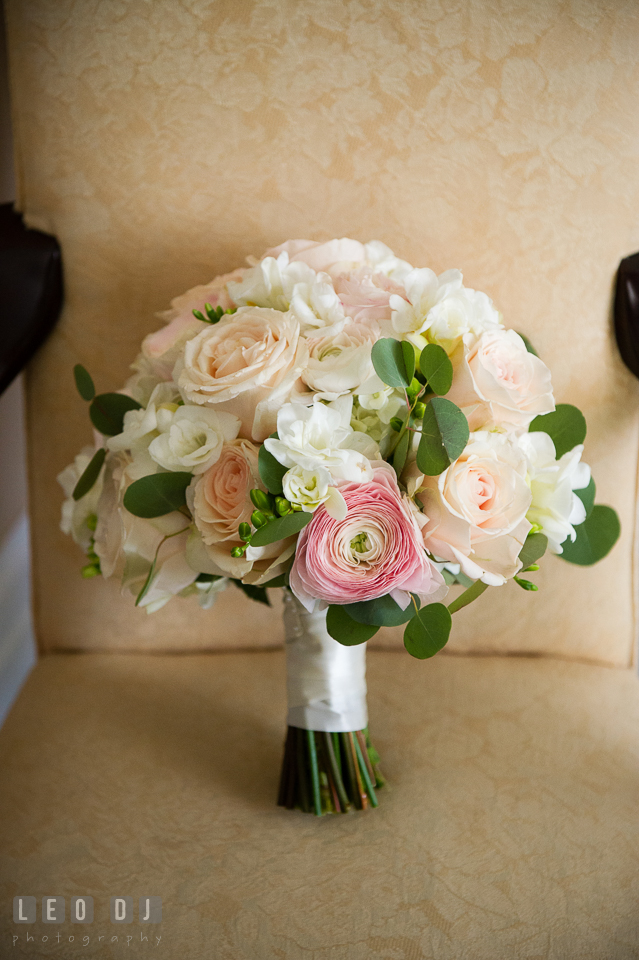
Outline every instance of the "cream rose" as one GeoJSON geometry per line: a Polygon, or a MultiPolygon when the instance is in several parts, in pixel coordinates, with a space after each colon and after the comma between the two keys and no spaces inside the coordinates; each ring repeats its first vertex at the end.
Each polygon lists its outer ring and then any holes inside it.
{"type": "Polygon", "coordinates": [[[176,364],[174,376],[186,401],[198,404],[215,404],[219,409],[236,415],[242,422],[240,435],[261,442],[275,430],[278,410],[287,399],[307,362],[308,352],[305,340],[301,337],[298,321],[289,314],[265,308],[244,307],[198,335],[186,343],[183,355],[176,364]]]}
{"type": "Polygon", "coordinates": [[[321,393],[331,400],[335,399],[342,394],[356,392],[366,384],[366,393],[383,390],[384,386],[375,373],[371,357],[372,346],[379,337],[379,329],[376,323],[364,324],[349,322],[341,332],[333,335],[308,338],[309,360],[302,376],[305,383],[313,390],[321,393]]]}
{"type": "Polygon", "coordinates": [[[555,409],[550,371],[539,358],[528,352],[522,339],[514,330],[497,330],[484,333],[469,350],[463,343],[457,347],[452,356],[454,371],[453,385],[446,397],[463,409],[467,415],[472,431],[493,424],[514,428],[526,428],[537,415],[549,413],[555,409]]]}
{"type": "Polygon", "coordinates": [[[460,564],[462,572],[473,580],[479,579],[490,585],[501,585],[517,573],[521,566],[518,556],[531,526],[526,517],[532,498],[527,482],[527,460],[522,450],[506,436],[487,432],[473,433],[462,456],[438,477],[426,477],[417,495],[423,506],[428,522],[423,530],[425,546],[437,559],[460,564]]]}

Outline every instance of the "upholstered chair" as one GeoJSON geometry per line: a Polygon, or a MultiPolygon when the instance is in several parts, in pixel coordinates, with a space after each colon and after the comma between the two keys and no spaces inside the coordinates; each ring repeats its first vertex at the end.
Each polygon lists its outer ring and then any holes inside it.
{"type": "Polygon", "coordinates": [[[120,957],[153,955],[254,960],[625,960],[639,956],[639,692],[634,663],[636,624],[635,535],[639,389],[614,346],[610,310],[616,264],[639,247],[638,6],[616,0],[340,2],[336,0],[95,0],[8,0],[7,11],[19,208],[28,223],[59,238],[64,264],[65,304],[61,322],[27,370],[34,611],[41,657],[0,734],[1,957],[120,957]],[[552,370],[556,398],[583,408],[589,425],[586,449],[601,500],[619,511],[623,535],[607,558],[592,569],[544,558],[535,595],[508,584],[454,615],[453,637],[444,652],[423,663],[408,656],[394,631],[381,631],[368,652],[370,724],[389,784],[376,811],[321,819],[275,806],[285,720],[284,658],[278,597],[267,611],[230,586],[210,612],[177,598],[153,616],[134,608],[113,580],[82,580],[80,550],[58,529],[62,495],[55,477],[91,437],[85,405],[74,390],[72,365],[85,364],[102,392],[119,388],[141,340],[173,297],[289,237],[332,238],[381,239],[408,261],[441,270],[458,265],[467,285],[487,291],[511,326],[527,335],[552,370]],[[10,903],[15,896],[93,896],[92,925],[13,924],[10,903]],[[116,929],[108,920],[111,896],[161,896],[162,924],[116,929]]]}

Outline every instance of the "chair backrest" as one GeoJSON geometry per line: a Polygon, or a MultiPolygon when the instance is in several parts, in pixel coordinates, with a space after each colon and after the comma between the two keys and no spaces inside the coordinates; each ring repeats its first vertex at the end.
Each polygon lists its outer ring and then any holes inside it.
{"type": "Polygon", "coordinates": [[[544,562],[539,594],[528,595],[510,583],[458,615],[451,650],[471,652],[540,653],[629,665],[634,641],[636,475],[639,419],[637,385],[621,362],[612,339],[610,309],[613,276],[619,260],[639,247],[638,76],[639,10],[634,3],[497,0],[390,0],[280,0],[78,3],[73,0],[9,0],[7,14],[20,207],[31,225],[56,234],[63,248],[66,300],[62,322],[28,371],[28,405],[36,619],[42,649],[186,649],[279,643],[281,636],[277,611],[260,615],[232,588],[211,613],[176,599],[153,617],[133,608],[114,582],[82,581],[78,549],[58,531],[61,496],[54,478],[89,437],[86,409],[75,393],[70,371],[80,361],[93,371],[101,391],[119,387],[140,342],[172,297],[289,237],[381,239],[405,259],[439,270],[458,265],[468,285],[489,292],[511,326],[527,334],[552,368],[556,397],[580,405],[589,422],[586,456],[593,468],[601,501],[615,505],[623,522],[623,537],[607,559],[592,569],[575,568],[553,557],[544,562]]]}

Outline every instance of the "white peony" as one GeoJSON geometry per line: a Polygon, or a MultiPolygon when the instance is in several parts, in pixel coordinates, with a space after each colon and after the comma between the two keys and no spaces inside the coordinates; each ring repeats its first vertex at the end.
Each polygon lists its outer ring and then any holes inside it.
{"type": "Polygon", "coordinates": [[[158,434],[149,444],[149,455],[161,466],[170,471],[189,471],[196,475],[203,473],[216,462],[220,455],[224,442],[233,440],[237,437],[240,426],[240,419],[232,414],[191,405],[163,404],[157,409],[157,426],[158,434]]]}
{"type": "Polygon", "coordinates": [[[296,403],[288,403],[281,408],[277,421],[278,439],[270,438],[265,440],[265,447],[281,463],[289,468],[299,466],[307,470],[314,470],[322,466],[329,471],[333,480],[356,481],[369,481],[373,475],[369,460],[379,458],[379,450],[377,444],[364,434],[353,430],[350,423],[353,404],[352,396],[346,396],[327,404],[315,399],[311,407],[296,403]]]}
{"type": "Polygon", "coordinates": [[[346,517],[347,511],[346,502],[337,488],[332,485],[332,478],[330,472],[322,466],[309,470],[297,465],[287,471],[282,482],[284,495],[288,501],[301,507],[304,512],[311,513],[323,504],[331,517],[338,520],[342,520],[346,517]]]}
{"type": "Polygon", "coordinates": [[[585,488],[590,482],[590,467],[580,461],[584,445],[576,446],[557,461],[553,440],[544,432],[533,432],[520,436],[519,443],[528,458],[528,481],[532,495],[532,502],[526,518],[532,523],[538,525],[548,538],[550,551],[557,554],[562,554],[562,543],[569,537],[573,542],[577,536],[574,527],[586,520],[586,510],[581,500],[573,491],[585,488]]]}

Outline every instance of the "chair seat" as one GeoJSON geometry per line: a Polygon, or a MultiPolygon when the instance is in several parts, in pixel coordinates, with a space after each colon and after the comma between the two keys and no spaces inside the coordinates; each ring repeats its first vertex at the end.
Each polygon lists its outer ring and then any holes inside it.
{"type": "Polygon", "coordinates": [[[0,736],[0,827],[3,957],[145,957],[156,936],[163,938],[154,956],[185,960],[431,960],[605,960],[639,958],[639,684],[630,671],[535,658],[442,656],[420,664],[401,652],[370,651],[368,659],[371,732],[389,782],[375,811],[320,819],[274,806],[286,715],[282,651],[205,655],[56,654],[44,658],[33,671],[0,736]],[[95,917],[90,926],[42,924],[15,925],[7,912],[16,895],[67,897],[86,895],[94,897],[95,917]],[[109,897],[133,896],[137,914],[131,926],[115,927],[109,921],[109,897]],[[137,897],[162,896],[164,920],[157,926],[138,924],[137,897]]]}

